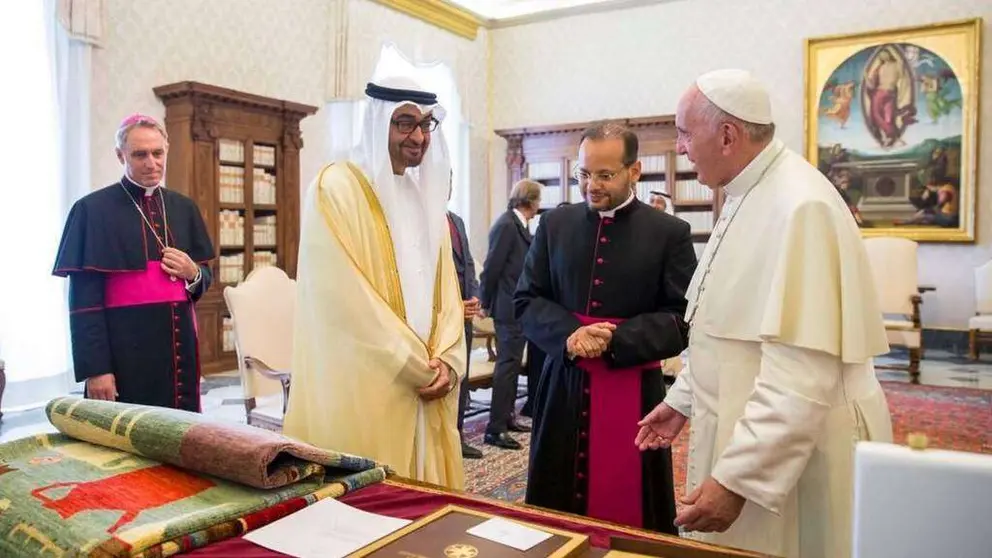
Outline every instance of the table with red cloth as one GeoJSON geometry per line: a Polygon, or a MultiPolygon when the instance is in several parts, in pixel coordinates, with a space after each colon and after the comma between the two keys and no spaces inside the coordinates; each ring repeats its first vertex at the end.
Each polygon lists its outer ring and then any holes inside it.
{"type": "MultiPolygon", "coordinates": [[[[511,503],[453,491],[415,481],[393,477],[383,482],[374,484],[344,495],[339,500],[360,510],[396,518],[416,520],[449,505],[456,505],[500,516],[589,536],[591,547],[609,549],[611,537],[656,541],[679,547],[678,556],[706,558],[762,558],[760,555],[733,549],[718,547],[689,540],[599,521],[586,517],[556,512],[541,508],[511,503]]],[[[285,554],[270,550],[239,537],[217,542],[181,555],[204,558],[270,558],[285,557],[285,554]]]]}

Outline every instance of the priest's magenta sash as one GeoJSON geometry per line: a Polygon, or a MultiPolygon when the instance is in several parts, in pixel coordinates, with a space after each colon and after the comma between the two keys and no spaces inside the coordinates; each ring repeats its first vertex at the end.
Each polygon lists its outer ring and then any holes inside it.
{"type": "MultiPolygon", "coordinates": [[[[640,452],[634,443],[638,429],[637,423],[642,417],[641,373],[646,368],[658,368],[657,363],[620,369],[610,368],[603,358],[585,359],[579,358],[576,365],[588,374],[589,384],[588,500],[586,514],[591,517],[631,526],[643,526],[642,501],[642,464],[640,452]]],[[[620,324],[623,320],[576,314],[582,325],[605,322],[620,324]]]]}
{"type": "Polygon", "coordinates": [[[145,271],[135,271],[111,273],[106,274],[104,307],[109,308],[161,303],[184,302],[190,300],[183,280],[172,281],[167,273],[162,269],[159,261],[148,261],[145,271]]]}

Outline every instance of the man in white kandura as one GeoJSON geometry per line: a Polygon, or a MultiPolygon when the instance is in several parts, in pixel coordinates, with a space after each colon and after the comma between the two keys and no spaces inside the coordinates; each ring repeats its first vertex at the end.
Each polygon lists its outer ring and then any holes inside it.
{"type": "Polygon", "coordinates": [[[324,168],[307,193],[303,206],[292,382],[284,433],[321,447],[372,458],[387,465],[400,475],[460,490],[464,481],[460,437],[457,429],[458,385],[466,370],[463,304],[456,275],[446,214],[451,166],[440,124],[445,115],[435,96],[406,78],[389,78],[367,85],[368,101],[362,139],[353,162],[338,161],[324,168]]]}
{"type": "Polygon", "coordinates": [[[843,558],[851,553],[854,445],[861,440],[892,441],[891,421],[886,401],[873,369],[873,357],[889,351],[865,248],[850,212],[830,182],[809,163],[775,139],[768,93],[749,73],[738,70],[720,70],[702,75],[680,100],[676,115],[677,151],[693,161],[701,184],[724,189],[727,200],[689,287],[686,319],[691,325],[688,367],[681,373],[664,401],[642,420],[636,442],[643,450],[670,445],[689,418],[691,429],[685,505],[675,524],[709,542],[787,557],[843,558]]]}

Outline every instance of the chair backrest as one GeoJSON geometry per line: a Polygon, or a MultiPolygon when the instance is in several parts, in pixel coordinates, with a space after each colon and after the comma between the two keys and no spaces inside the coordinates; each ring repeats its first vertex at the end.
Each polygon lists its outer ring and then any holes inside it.
{"type": "Polygon", "coordinates": [[[992,529],[974,527],[976,518],[989,518],[992,514],[992,456],[974,453],[940,450],[915,450],[894,444],[877,442],[860,442],[855,446],[853,515],[852,558],[955,556],[988,556],[992,543],[992,529]],[[934,525],[940,525],[941,536],[933,536],[934,525]]]}
{"type": "Polygon", "coordinates": [[[864,241],[871,267],[880,306],[883,314],[892,314],[909,315],[913,313],[912,297],[918,294],[918,276],[917,243],[908,239],[893,237],[874,237],[864,241]]]}
{"type": "Polygon", "coordinates": [[[980,314],[992,314],[992,261],[990,261],[975,269],[976,308],[976,312],[980,314]]]}
{"type": "Polygon", "coordinates": [[[272,368],[284,372],[291,372],[293,344],[293,325],[296,301],[296,281],[289,278],[280,268],[269,266],[252,271],[244,282],[235,287],[229,286],[224,289],[224,297],[233,320],[239,366],[246,398],[270,395],[283,392],[279,381],[262,376],[257,372],[246,369],[243,358],[247,356],[259,359],[272,368]]]}

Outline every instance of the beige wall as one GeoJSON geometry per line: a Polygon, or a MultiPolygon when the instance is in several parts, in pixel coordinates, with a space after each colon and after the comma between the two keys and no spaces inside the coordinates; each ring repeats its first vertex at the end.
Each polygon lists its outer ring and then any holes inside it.
{"type": "MultiPolygon", "coordinates": [[[[579,16],[493,31],[493,117],[495,129],[619,117],[673,114],[680,93],[699,73],[722,67],[741,67],[751,70],[770,86],[780,138],[796,151],[803,151],[803,42],[804,38],[977,17],[985,19],[982,71],[985,83],[981,103],[986,109],[979,126],[987,136],[992,130],[992,88],[988,85],[992,70],[992,43],[989,38],[992,3],[982,0],[905,1],[871,0],[840,0],[832,2],[813,0],[681,0],[640,8],[579,16]]],[[[920,281],[937,285],[937,292],[925,295],[924,325],[963,328],[974,311],[973,268],[992,258],[992,165],[986,164],[979,181],[978,241],[976,245],[923,245],[920,250],[920,281]]],[[[497,138],[491,150],[492,204],[497,208],[505,201],[505,143],[497,138]]],[[[992,161],[992,137],[981,143],[980,162],[992,161]]]]}
{"type": "MultiPolygon", "coordinates": [[[[109,29],[104,48],[95,50],[93,58],[92,109],[92,176],[94,189],[120,178],[121,169],[113,153],[113,134],[120,120],[131,112],[144,112],[159,118],[164,117],[164,107],[152,91],[153,87],[178,81],[191,80],[320,107],[324,104],[329,18],[328,2],[324,0],[168,0],[108,0],[109,29]]],[[[305,146],[301,154],[301,177],[306,181],[318,171],[323,161],[323,143],[327,124],[324,110],[301,121],[305,146]]]]}
{"type": "Polygon", "coordinates": [[[393,41],[403,52],[420,62],[442,60],[452,68],[462,97],[462,114],[469,122],[470,207],[467,218],[476,252],[483,250],[488,227],[486,194],[489,170],[488,41],[484,28],[473,42],[368,0],[108,0],[108,34],[103,48],[95,50],[93,60],[91,153],[93,189],[109,184],[118,179],[122,171],[113,153],[113,136],[119,121],[128,114],[139,111],[161,118],[165,108],[151,90],[156,86],[178,81],[193,80],[252,93],[318,106],[318,112],[300,123],[305,145],[301,153],[301,188],[305,188],[330,157],[330,111],[325,108],[331,92],[341,89],[348,98],[358,98],[373,70],[383,41],[393,41]],[[347,43],[349,52],[339,57],[330,47],[347,43]],[[342,31],[343,19],[346,40],[334,35],[342,31]]]}

